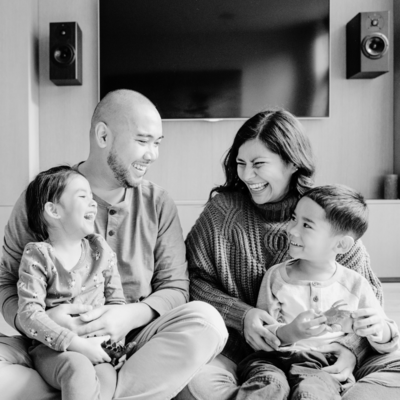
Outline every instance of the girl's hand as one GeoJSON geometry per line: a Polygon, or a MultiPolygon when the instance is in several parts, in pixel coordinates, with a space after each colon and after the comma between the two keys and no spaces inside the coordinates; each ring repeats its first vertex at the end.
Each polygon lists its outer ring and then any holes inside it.
{"type": "Polygon", "coordinates": [[[329,330],[326,324],[326,317],[322,315],[317,315],[313,309],[311,309],[306,311],[299,314],[291,323],[278,328],[277,333],[283,344],[291,344],[303,339],[319,336],[329,330]]]}
{"type": "Polygon", "coordinates": [[[364,308],[352,312],[352,317],[354,320],[353,325],[353,329],[355,333],[359,336],[366,337],[375,342],[382,343],[388,343],[391,339],[391,331],[386,321],[384,316],[380,313],[378,309],[372,308],[364,308]]]}
{"type": "Polygon", "coordinates": [[[75,336],[68,348],[68,351],[75,351],[80,353],[84,355],[95,365],[101,363],[108,362],[112,361],[111,360],[110,356],[105,352],[101,346],[101,343],[110,339],[110,336],[105,336],[85,338],[75,336]]]}
{"type": "Polygon", "coordinates": [[[277,350],[280,344],[279,339],[272,333],[267,329],[263,326],[266,325],[276,323],[276,320],[269,315],[266,311],[256,308],[254,308],[249,310],[246,314],[244,322],[244,336],[247,343],[255,350],[260,350],[271,351],[271,348],[277,350]]]}

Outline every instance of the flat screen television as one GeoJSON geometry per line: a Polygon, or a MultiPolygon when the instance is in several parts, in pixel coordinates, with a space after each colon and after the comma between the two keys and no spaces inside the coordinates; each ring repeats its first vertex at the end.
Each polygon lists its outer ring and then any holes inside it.
{"type": "Polygon", "coordinates": [[[100,99],[109,91],[120,88],[127,88],[141,92],[155,104],[163,119],[226,119],[247,118],[268,107],[284,107],[299,118],[324,118],[329,116],[330,49],[329,28],[330,0],[99,0],[99,37],[100,99]]]}

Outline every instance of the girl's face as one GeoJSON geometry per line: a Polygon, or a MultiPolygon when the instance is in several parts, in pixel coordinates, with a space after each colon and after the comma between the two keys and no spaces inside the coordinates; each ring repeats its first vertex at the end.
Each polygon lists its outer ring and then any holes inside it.
{"type": "Polygon", "coordinates": [[[287,164],[282,160],[280,156],[270,151],[263,142],[258,139],[253,139],[244,143],[239,149],[237,160],[237,170],[239,178],[246,184],[255,203],[261,204],[280,201],[288,192],[291,178],[293,174],[297,169],[292,163],[287,164]]]}
{"type": "Polygon", "coordinates": [[[79,175],[72,175],[69,179],[59,201],[56,205],[62,228],[70,237],[82,238],[94,232],[94,223],[97,212],[97,203],[93,199],[91,189],[87,179],[79,175]]]}

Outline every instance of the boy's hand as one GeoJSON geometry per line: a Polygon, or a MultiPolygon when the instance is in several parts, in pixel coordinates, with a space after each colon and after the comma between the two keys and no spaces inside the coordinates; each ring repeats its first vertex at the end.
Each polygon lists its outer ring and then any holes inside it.
{"type": "Polygon", "coordinates": [[[75,351],[80,353],[84,355],[95,365],[101,363],[108,362],[112,361],[110,357],[103,349],[101,345],[103,342],[109,340],[110,336],[83,338],[75,336],[68,347],[68,351],[75,351]]]}
{"type": "Polygon", "coordinates": [[[382,343],[388,343],[391,339],[391,332],[389,327],[383,315],[381,315],[377,309],[373,308],[364,308],[352,312],[352,318],[354,319],[353,328],[354,332],[359,336],[366,337],[375,342],[382,343]]]}
{"type": "Polygon", "coordinates": [[[282,344],[291,344],[303,339],[306,339],[312,337],[319,336],[329,330],[326,324],[326,317],[322,315],[319,315],[312,309],[306,311],[299,314],[291,323],[278,328],[277,335],[281,340],[282,344]]]}

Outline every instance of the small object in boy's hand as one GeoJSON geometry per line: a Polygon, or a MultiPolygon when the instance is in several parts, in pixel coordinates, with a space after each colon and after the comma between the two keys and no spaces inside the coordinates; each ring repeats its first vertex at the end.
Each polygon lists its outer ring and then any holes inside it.
{"type": "Polygon", "coordinates": [[[353,332],[352,325],[353,327],[353,320],[351,316],[351,312],[346,310],[342,310],[339,308],[348,305],[343,300],[339,300],[332,305],[333,306],[322,314],[327,318],[326,324],[331,327],[333,332],[341,331],[347,333],[353,332]]]}
{"type": "Polygon", "coordinates": [[[136,342],[130,342],[124,346],[121,342],[113,342],[112,343],[110,339],[103,342],[101,345],[105,352],[110,356],[111,360],[111,365],[116,366],[119,360],[122,356],[126,355],[127,360],[132,354],[136,346],[136,342]]]}

